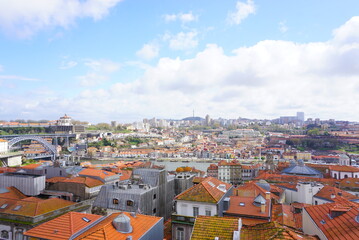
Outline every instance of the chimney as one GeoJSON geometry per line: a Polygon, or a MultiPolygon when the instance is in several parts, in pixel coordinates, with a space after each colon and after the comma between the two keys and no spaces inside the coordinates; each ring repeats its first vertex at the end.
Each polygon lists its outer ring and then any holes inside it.
{"type": "Polygon", "coordinates": [[[240,234],[242,226],[242,221],[240,217],[238,220],[238,230],[233,232],[233,240],[240,240],[240,234]]]}
{"type": "Polygon", "coordinates": [[[266,192],[266,197],[265,195],[266,200],[270,200],[270,192],[266,192]]]}
{"type": "Polygon", "coordinates": [[[261,203],[261,213],[265,213],[266,207],[266,203],[261,203]]]}

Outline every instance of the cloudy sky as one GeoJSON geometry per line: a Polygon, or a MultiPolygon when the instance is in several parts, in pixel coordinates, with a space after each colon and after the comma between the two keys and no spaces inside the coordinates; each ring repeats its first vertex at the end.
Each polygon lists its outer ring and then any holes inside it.
{"type": "Polygon", "coordinates": [[[0,0],[0,119],[57,119],[66,113],[76,119],[95,123],[114,120],[121,122],[130,122],[152,117],[178,119],[192,115],[193,108],[196,115],[203,117],[207,114],[214,118],[236,118],[240,117],[273,119],[281,115],[294,115],[298,111],[304,111],[307,117],[359,121],[359,18],[358,14],[359,0],[329,0],[325,1],[301,0],[278,0],[274,1],[260,0],[223,1],[211,0],[38,0],[0,0]]]}

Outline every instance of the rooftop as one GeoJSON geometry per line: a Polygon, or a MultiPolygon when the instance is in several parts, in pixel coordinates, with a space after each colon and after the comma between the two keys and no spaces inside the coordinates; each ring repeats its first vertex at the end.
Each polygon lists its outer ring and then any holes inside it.
{"type": "Polygon", "coordinates": [[[328,239],[338,240],[347,239],[359,239],[359,223],[356,219],[359,214],[359,204],[348,201],[344,201],[339,204],[337,203],[330,203],[306,207],[304,208],[311,218],[328,239]],[[340,208],[345,207],[345,208],[349,207],[349,210],[344,212],[343,214],[335,217],[334,218],[330,216],[330,208],[336,207],[340,208]]]}
{"type": "Polygon", "coordinates": [[[201,202],[217,203],[223,196],[231,187],[231,185],[223,182],[217,179],[212,177],[208,177],[202,181],[183,192],[175,197],[175,199],[180,200],[192,201],[201,202]]]}
{"type": "Polygon", "coordinates": [[[62,240],[60,239],[66,240],[70,238],[74,234],[80,230],[88,226],[102,217],[99,215],[75,212],[69,212],[57,218],[44,223],[40,225],[25,232],[24,235],[31,237],[46,239],[55,239],[62,240]]]}

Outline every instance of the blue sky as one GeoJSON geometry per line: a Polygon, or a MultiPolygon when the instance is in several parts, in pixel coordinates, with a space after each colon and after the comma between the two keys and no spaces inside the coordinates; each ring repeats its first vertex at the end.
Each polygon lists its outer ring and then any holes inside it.
{"type": "Polygon", "coordinates": [[[235,118],[242,117],[271,119],[283,115],[294,115],[298,111],[304,111],[307,117],[331,118],[359,121],[359,112],[355,110],[359,103],[359,19],[356,15],[359,8],[358,1],[294,1],[279,0],[275,1],[255,0],[229,1],[181,0],[156,1],[140,0],[14,0],[10,1],[0,0],[0,114],[0,119],[56,119],[66,113],[76,119],[89,121],[94,123],[115,120],[122,122],[129,122],[146,118],[181,118],[191,115],[194,108],[196,114],[203,117],[208,113],[211,117],[235,118]]]}

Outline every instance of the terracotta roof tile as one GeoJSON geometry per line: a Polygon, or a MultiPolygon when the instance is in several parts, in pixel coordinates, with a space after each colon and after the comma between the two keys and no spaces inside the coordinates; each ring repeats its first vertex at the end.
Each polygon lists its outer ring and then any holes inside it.
{"type": "Polygon", "coordinates": [[[114,213],[109,216],[105,218],[100,222],[94,226],[90,228],[79,236],[74,239],[77,240],[84,239],[93,240],[110,240],[114,239],[125,240],[127,236],[132,236],[133,239],[138,239],[142,236],[162,218],[158,217],[138,214],[137,213],[136,217],[131,216],[131,214],[126,212],[120,213],[114,213]],[[112,223],[112,222],[119,214],[124,214],[130,218],[130,222],[133,229],[132,233],[122,233],[116,230],[112,223]]]}
{"type": "Polygon", "coordinates": [[[73,212],[69,212],[57,218],[44,223],[40,225],[25,232],[24,235],[31,237],[41,238],[44,239],[62,240],[68,239],[74,234],[80,230],[88,226],[101,217],[100,215],[89,214],[85,213],[73,212]]]}
{"type": "Polygon", "coordinates": [[[92,169],[86,168],[79,172],[79,175],[93,176],[100,177],[102,179],[104,179],[108,177],[116,175],[116,174],[111,172],[97,169],[92,169]]]}
{"type": "Polygon", "coordinates": [[[39,201],[32,197],[31,198],[27,198],[19,200],[11,199],[4,199],[0,198],[0,206],[7,204],[5,208],[0,209],[0,213],[4,213],[11,214],[26,216],[36,216],[57,210],[58,209],[66,207],[75,204],[74,202],[56,198],[52,198],[44,200],[40,199],[39,201]]]}
{"type": "Polygon", "coordinates": [[[340,203],[330,203],[305,207],[305,210],[310,216],[317,226],[324,234],[328,239],[339,240],[346,239],[350,239],[354,240],[359,239],[359,223],[355,219],[359,214],[359,204],[352,202],[348,201],[344,201],[340,203]],[[334,217],[330,217],[329,213],[332,207],[350,207],[350,210],[346,211],[341,215],[334,217]]]}
{"type": "Polygon", "coordinates": [[[335,202],[339,202],[345,200],[350,200],[359,199],[359,197],[356,196],[338,188],[329,186],[325,186],[313,197],[323,198],[329,200],[327,201],[335,202]]]}
{"type": "Polygon", "coordinates": [[[208,177],[198,184],[193,186],[182,193],[176,196],[177,201],[178,200],[183,200],[201,202],[217,203],[223,196],[225,193],[227,191],[231,188],[231,185],[223,182],[217,179],[212,177],[208,177]],[[226,190],[224,191],[223,191],[219,189],[219,185],[220,185],[224,186],[226,190]]]}
{"type": "Polygon", "coordinates": [[[23,199],[27,197],[26,195],[25,195],[19,190],[15,187],[7,187],[5,192],[4,190],[3,193],[0,193],[0,199],[23,199]]]}

